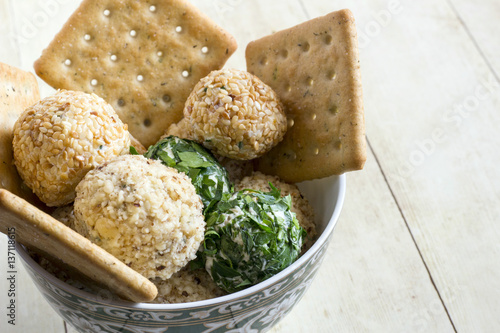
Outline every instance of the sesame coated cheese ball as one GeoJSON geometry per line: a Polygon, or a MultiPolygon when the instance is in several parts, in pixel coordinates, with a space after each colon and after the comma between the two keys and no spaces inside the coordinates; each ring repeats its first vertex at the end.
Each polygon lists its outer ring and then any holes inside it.
{"type": "Polygon", "coordinates": [[[140,155],[125,155],[117,158],[89,172],[76,188],[77,193],[74,205],[75,223],[76,231],[103,248],[147,278],[156,278],[167,279],[196,257],[196,253],[204,237],[205,223],[202,213],[203,205],[188,177],[174,169],[162,165],[159,161],[148,159],[140,155]]]}
{"type": "Polygon", "coordinates": [[[73,202],[75,195],[75,187],[88,171],[110,159],[129,152],[130,141],[127,125],[123,124],[112,107],[101,98],[94,94],[87,94],[82,92],[59,90],[53,95],[43,99],[34,105],[26,109],[14,125],[13,149],[15,164],[20,175],[28,187],[45,203],[49,206],[60,206],[73,202]]]}
{"type": "Polygon", "coordinates": [[[225,69],[212,72],[197,84],[185,104],[183,130],[187,130],[187,134],[190,138],[199,142],[216,154],[240,160],[249,160],[263,155],[281,141],[287,129],[287,120],[281,105],[275,92],[254,75],[244,71],[232,69],[225,69]]]}

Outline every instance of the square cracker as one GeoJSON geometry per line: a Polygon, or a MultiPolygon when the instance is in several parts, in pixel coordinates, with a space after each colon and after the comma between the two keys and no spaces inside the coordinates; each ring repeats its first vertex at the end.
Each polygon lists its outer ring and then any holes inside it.
{"type": "Polygon", "coordinates": [[[236,49],[235,39],[186,0],[84,0],[34,65],[36,72],[42,79],[55,88],[93,92],[102,97],[115,108],[122,121],[128,124],[130,132],[146,147],[156,142],[170,124],[180,121],[185,102],[195,84],[212,70],[222,68],[228,58],[236,49]]]}
{"type": "Polygon", "coordinates": [[[296,182],[329,176],[363,168],[366,157],[366,146],[361,82],[356,30],[353,15],[349,10],[341,10],[306,22],[252,42],[247,46],[246,53],[247,69],[273,88],[277,93],[284,106],[289,123],[289,127],[283,141],[264,156],[256,161],[256,168],[265,173],[277,175],[285,181],[296,182]]]}
{"type": "Polygon", "coordinates": [[[58,259],[67,265],[99,284],[105,286],[118,295],[126,299],[137,302],[152,301],[157,295],[157,288],[152,282],[97,245],[22,199],[6,190],[0,188],[0,232],[7,234],[10,229],[15,228],[16,241],[49,257],[58,259]]]}
{"type": "Polygon", "coordinates": [[[16,121],[24,110],[28,107],[36,103],[40,98],[38,84],[34,75],[14,67],[0,63],[0,159],[0,188],[4,188],[29,201],[38,205],[41,203],[32,192],[22,181],[13,162],[12,139],[13,141],[13,127],[16,121]]]}

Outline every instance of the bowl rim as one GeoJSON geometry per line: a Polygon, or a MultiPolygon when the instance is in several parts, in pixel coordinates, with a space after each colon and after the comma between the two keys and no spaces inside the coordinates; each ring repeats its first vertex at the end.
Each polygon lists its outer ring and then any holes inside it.
{"type": "Polygon", "coordinates": [[[268,279],[258,284],[243,290],[226,295],[205,300],[183,303],[138,303],[122,300],[106,300],[98,299],[97,295],[77,288],[60,280],[41,267],[27,252],[24,246],[18,243],[16,245],[16,250],[27,265],[50,282],[52,284],[66,292],[95,303],[100,303],[107,306],[140,310],[153,310],[157,311],[174,310],[187,310],[204,307],[225,304],[245,297],[256,293],[268,288],[277,282],[284,279],[297,269],[310,260],[319,250],[327,240],[332,233],[336,225],[344,203],[346,190],[346,174],[337,176],[338,188],[338,198],[332,214],[324,230],[309,250],[305,253],[291,265],[279,273],[268,279]]]}

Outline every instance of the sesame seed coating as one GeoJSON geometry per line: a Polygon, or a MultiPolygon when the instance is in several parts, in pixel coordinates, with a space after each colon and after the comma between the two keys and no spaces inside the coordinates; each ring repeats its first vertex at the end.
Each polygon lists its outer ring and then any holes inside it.
{"type": "Polygon", "coordinates": [[[127,125],[123,124],[112,107],[101,98],[94,94],[87,94],[82,92],[59,90],[53,95],[43,99],[34,105],[26,109],[15,124],[13,142],[14,161],[20,175],[28,187],[44,202],[49,206],[60,206],[73,202],[75,195],[75,187],[90,169],[116,156],[128,153],[130,144],[130,140],[127,125]]]}
{"type": "Polygon", "coordinates": [[[282,140],[287,128],[287,120],[282,107],[275,92],[255,76],[245,71],[230,69],[225,69],[212,72],[197,84],[186,102],[184,110],[185,127],[188,137],[201,143],[207,148],[220,155],[240,160],[249,160],[263,155],[282,140]]]}
{"type": "Polygon", "coordinates": [[[77,193],[74,205],[75,225],[76,231],[103,248],[147,278],[156,278],[167,279],[196,257],[196,253],[204,237],[205,223],[202,213],[203,206],[200,198],[190,180],[186,175],[163,165],[159,161],[148,159],[140,155],[124,155],[96,168],[88,173],[76,188],[77,193]]]}

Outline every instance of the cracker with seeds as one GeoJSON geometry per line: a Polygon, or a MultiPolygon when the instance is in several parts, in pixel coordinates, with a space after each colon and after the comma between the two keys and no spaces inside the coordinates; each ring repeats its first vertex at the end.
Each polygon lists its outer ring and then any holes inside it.
{"type": "Polygon", "coordinates": [[[266,155],[256,161],[256,169],[265,173],[277,175],[285,181],[296,182],[329,176],[363,168],[366,157],[366,146],[361,82],[356,30],[353,15],[349,10],[341,10],[306,22],[252,42],[247,46],[246,53],[247,69],[273,88],[281,99],[287,115],[289,128],[283,141],[266,155]]]}
{"type": "Polygon", "coordinates": [[[103,98],[115,108],[122,121],[128,124],[130,132],[146,147],[156,142],[170,124],[180,121],[185,102],[195,84],[212,70],[221,68],[236,49],[235,39],[186,0],[157,0],[153,1],[121,0],[84,0],[34,65],[37,74],[52,87],[95,93],[103,98]]]}
{"type": "Polygon", "coordinates": [[[24,198],[29,201],[38,205],[40,202],[28,187],[21,180],[13,163],[13,153],[12,149],[13,131],[14,124],[22,112],[28,107],[40,100],[38,84],[34,75],[19,69],[0,63],[0,156],[1,160],[0,165],[0,188],[3,188],[24,198]]]}
{"type": "Polygon", "coordinates": [[[96,282],[105,286],[118,295],[126,299],[137,302],[152,301],[157,295],[157,288],[153,283],[101,248],[55,219],[51,216],[43,212],[19,197],[4,189],[0,189],[0,232],[7,234],[10,228],[15,228],[16,240],[22,244],[55,258],[96,282]]]}

